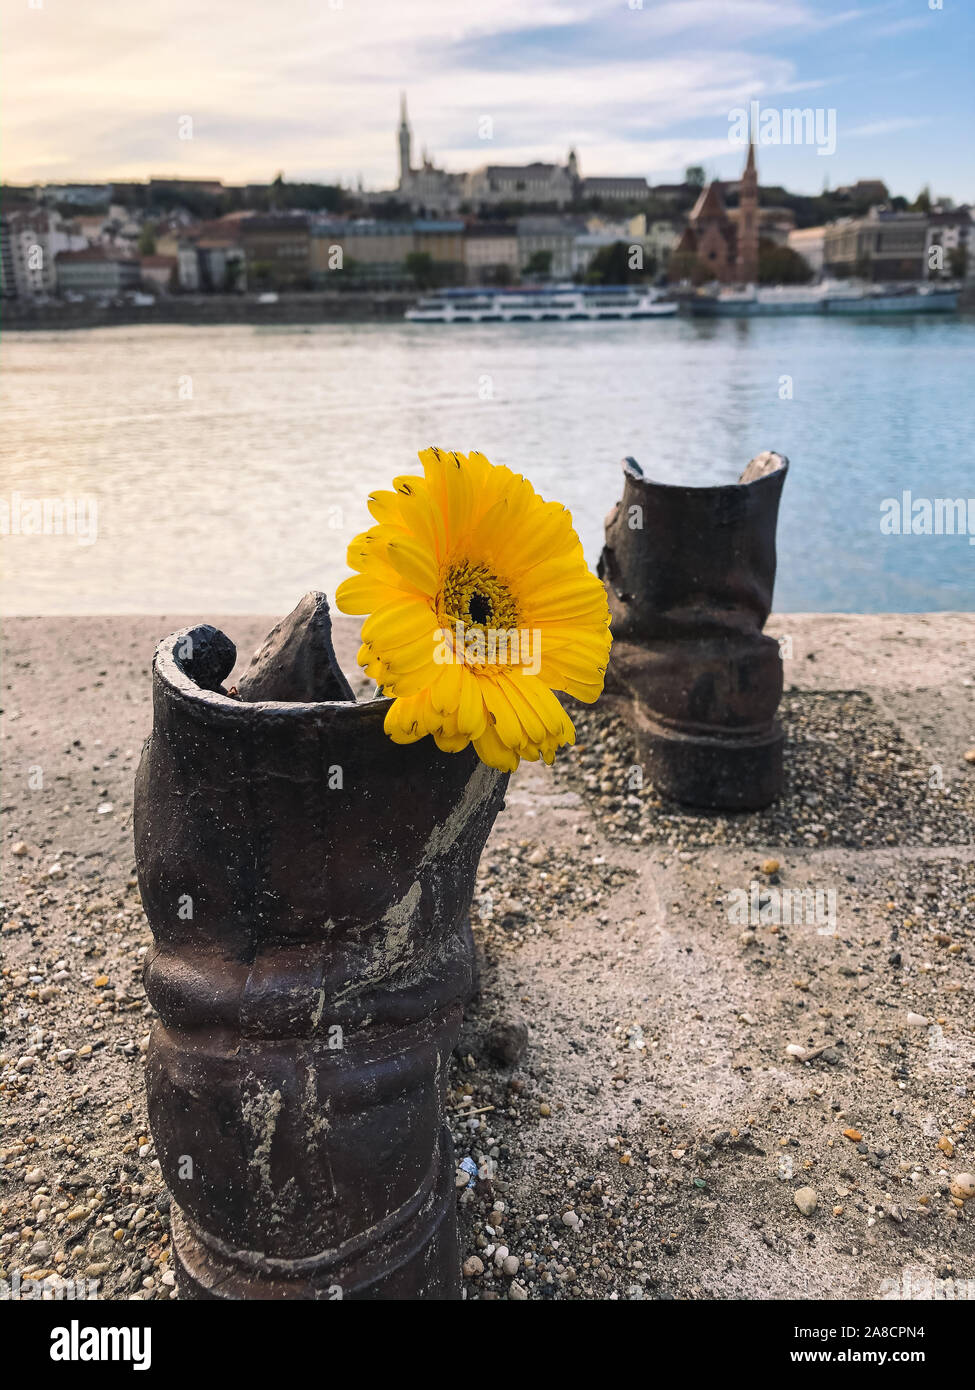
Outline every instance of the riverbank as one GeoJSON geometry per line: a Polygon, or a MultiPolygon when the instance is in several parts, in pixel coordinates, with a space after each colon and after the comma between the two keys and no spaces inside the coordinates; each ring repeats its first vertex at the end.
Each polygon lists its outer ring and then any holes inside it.
{"type": "Polygon", "coordinates": [[[353,292],[279,293],[274,302],[262,302],[259,295],[187,295],[157,296],[153,304],[109,303],[104,305],[92,299],[75,302],[53,301],[43,304],[30,301],[5,301],[2,312],[2,327],[8,330],[68,329],[149,324],[222,325],[244,324],[269,325],[400,321],[406,311],[420,296],[410,291],[361,291],[353,292]]]}
{"type": "MultiPolygon", "coordinates": [[[[183,295],[157,296],[153,304],[140,306],[129,303],[101,304],[94,300],[37,302],[26,300],[5,300],[2,311],[2,327],[8,330],[68,329],[146,324],[226,325],[239,324],[266,324],[287,325],[398,321],[421,298],[421,291],[393,290],[381,291],[363,290],[349,292],[279,293],[275,301],[267,304],[256,294],[183,295]]],[[[958,312],[975,314],[975,283],[965,287],[959,299],[958,312]]],[[[672,293],[685,313],[693,294],[678,289],[672,293]]]]}
{"type": "MultiPolygon", "coordinates": [[[[792,645],[786,665],[787,787],[779,806],[757,818],[692,816],[625,782],[634,755],[608,710],[583,713],[578,744],[551,770],[526,763],[516,775],[481,864],[473,918],[482,958],[481,996],[470,1009],[449,1084],[457,1160],[472,1157],[480,1177],[459,1199],[468,1298],[876,1298],[909,1282],[975,1279],[975,1203],[952,1198],[952,1177],[975,1168],[975,768],[964,756],[974,743],[975,615],[783,615],[768,626],[792,645]],[[736,921],[731,905],[755,883],[765,906],[784,888],[834,894],[835,934],[817,922],[736,921]]],[[[141,961],[151,940],[133,876],[130,784],[150,722],[149,664],[156,639],[197,617],[6,618],[3,625],[3,943],[6,992],[0,1272],[96,1279],[101,1298],[170,1298],[169,1207],[146,1126],[142,1052],[152,1016],[141,987],[141,961]]],[[[273,618],[218,618],[246,662],[273,618]]],[[[346,671],[354,671],[357,623],[340,617],[335,642],[346,671]]]]}

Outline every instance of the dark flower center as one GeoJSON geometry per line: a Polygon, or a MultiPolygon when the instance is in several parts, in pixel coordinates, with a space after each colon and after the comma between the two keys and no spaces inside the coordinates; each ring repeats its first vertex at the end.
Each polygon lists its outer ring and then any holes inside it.
{"type": "Polygon", "coordinates": [[[479,625],[486,625],[492,614],[492,607],[490,599],[479,593],[475,592],[470,597],[468,609],[472,623],[479,625]]]}

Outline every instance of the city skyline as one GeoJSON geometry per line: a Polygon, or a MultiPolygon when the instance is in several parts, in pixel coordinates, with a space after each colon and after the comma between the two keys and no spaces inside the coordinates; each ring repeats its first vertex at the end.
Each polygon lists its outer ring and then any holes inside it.
{"type": "Polygon", "coordinates": [[[563,164],[570,145],[577,149],[584,174],[640,175],[654,182],[676,180],[688,164],[703,164],[712,177],[737,178],[742,152],[729,138],[729,113],[758,101],[763,108],[807,107],[835,112],[836,149],[824,157],[814,144],[760,146],[763,183],[807,193],[870,176],[911,197],[926,183],[933,194],[971,201],[975,179],[961,158],[965,106],[975,112],[967,71],[975,18],[956,5],[931,10],[932,0],[896,0],[855,8],[835,0],[722,0],[641,0],[571,0],[530,10],[509,0],[469,5],[460,19],[442,0],[420,0],[407,11],[379,0],[335,0],[314,10],[302,0],[274,8],[217,0],[202,13],[187,0],[150,0],[136,12],[120,11],[107,0],[87,0],[83,23],[41,0],[37,9],[6,2],[5,181],[16,183],[143,178],[151,174],[266,182],[281,168],[289,179],[395,188],[397,179],[394,127],[401,88],[408,89],[416,155],[425,147],[448,172],[538,159],[563,164]]]}

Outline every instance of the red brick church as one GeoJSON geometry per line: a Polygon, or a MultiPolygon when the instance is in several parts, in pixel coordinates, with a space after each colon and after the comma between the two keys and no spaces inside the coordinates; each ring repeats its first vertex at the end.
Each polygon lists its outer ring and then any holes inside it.
{"type": "Polygon", "coordinates": [[[750,144],[745,169],[739,185],[739,201],[737,209],[727,210],[719,181],[713,181],[703,190],[689,216],[688,224],[674,250],[673,271],[700,281],[715,279],[722,283],[755,284],[758,274],[759,229],[758,186],[754,144],[750,144]]]}

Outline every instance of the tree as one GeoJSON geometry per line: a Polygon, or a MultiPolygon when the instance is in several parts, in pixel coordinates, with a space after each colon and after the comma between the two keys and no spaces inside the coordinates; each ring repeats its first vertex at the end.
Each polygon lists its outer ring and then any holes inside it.
{"type": "Polygon", "coordinates": [[[140,256],[150,256],[155,255],[156,251],[155,223],[148,221],[143,225],[138,242],[138,248],[140,256]]]}
{"type": "Polygon", "coordinates": [[[704,261],[693,252],[686,251],[672,253],[668,266],[668,278],[671,283],[679,283],[685,281],[689,281],[696,286],[706,283],[713,278],[713,272],[704,261]]]}
{"type": "Polygon", "coordinates": [[[967,252],[965,247],[957,247],[949,250],[949,266],[951,278],[960,280],[965,278],[967,266],[967,252]]]}
{"type": "Polygon", "coordinates": [[[912,206],[911,210],[929,214],[931,210],[932,203],[930,189],[926,184],[921,190],[912,206]]]}
{"type": "MultiPolygon", "coordinates": [[[[652,257],[648,257],[641,266],[636,267],[631,264],[633,247],[622,241],[617,241],[598,250],[591,261],[586,274],[586,281],[593,284],[615,285],[644,282],[656,267],[652,257]]],[[[640,246],[641,262],[643,259],[643,250],[640,246]]]]}
{"type": "Polygon", "coordinates": [[[485,283],[503,286],[511,284],[516,277],[511,266],[500,263],[488,268],[485,277],[485,283]]]}
{"type": "Polygon", "coordinates": [[[688,166],[685,171],[685,182],[700,188],[703,187],[706,181],[706,174],[703,166],[688,166]]]}
{"type": "Polygon", "coordinates": [[[433,286],[435,279],[433,258],[429,252],[414,252],[407,253],[405,260],[405,267],[417,288],[422,290],[433,286]]]}
{"type": "Polygon", "coordinates": [[[759,246],[758,279],[760,284],[807,284],[813,277],[813,270],[803,256],[787,245],[779,245],[763,240],[759,246]]]}
{"type": "Polygon", "coordinates": [[[542,249],[533,252],[526,267],[526,274],[547,278],[551,273],[553,254],[552,250],[542,249]]]}

